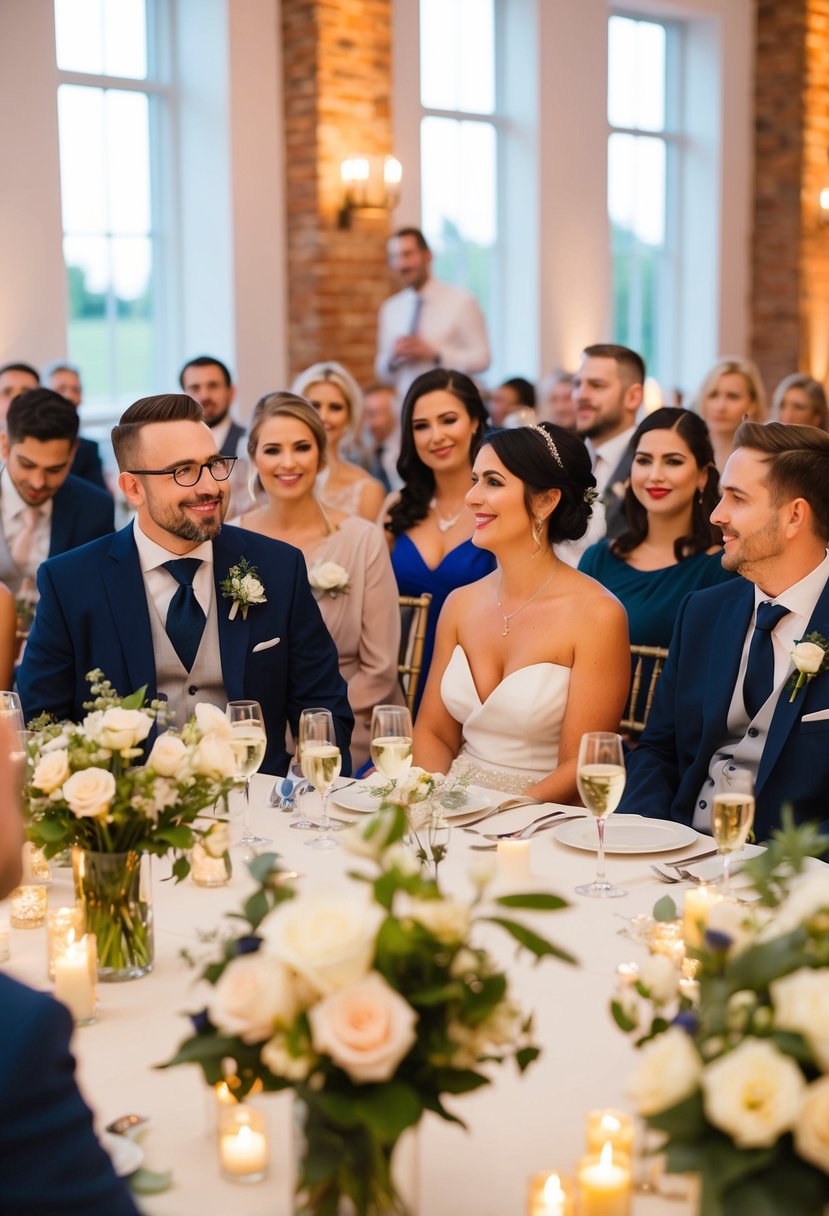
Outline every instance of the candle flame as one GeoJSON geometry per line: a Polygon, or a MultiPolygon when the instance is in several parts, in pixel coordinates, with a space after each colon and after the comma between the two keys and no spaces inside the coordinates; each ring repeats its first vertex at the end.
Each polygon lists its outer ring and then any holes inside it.
{"type": "Polygon", "coordinates": [[[545,1204],[549,1204],[564,1198],[564,1192],[561,1183],[560,1176],[556,1173],[551,1173],[545,1183],[543,1193],[545,1204]]]}
{"type": "Polygon", "coordinates": [[[608,1139],[601,1150],[599,1164],[602,1169],[608,1169],[613,1163],[613,1149],[612,1142],[608,1139]]]}

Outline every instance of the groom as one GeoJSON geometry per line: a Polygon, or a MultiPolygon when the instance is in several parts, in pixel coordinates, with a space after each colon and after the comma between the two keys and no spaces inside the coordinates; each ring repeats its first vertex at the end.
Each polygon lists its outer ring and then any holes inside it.
{"type": "Polygon", "coordinates": [[[829,788],[829,471],[829,436],[815,427],[744,422],[739,429],[721,483],[722,499],[710,517],[724,534],[723,566],[744,577],[688,596],[681,607],[664,672],[660,678],[647,727],[629,760],[627,788],[620,810],[691,823],[700,830],[709,831],[714,791],[727,785],[734,768],[746,768],[753,773],[756,799],[755,832],[760,841],[779,825],[782,806],[792,804],[796,822],[829,820],[826,793],[829,788]],[[795,690],[798,674],[791,650],[804,638],[826,651],[822,670],[795,690]]]}
{"type": "Polygon", "coordinates": [[[303,555],[293,547],[245,530],[222,526],[228,499],[227,481],[234,459],[221,457],[197,402],[185,395],[164,395],[137,400],[124,414],[111,435],[120,471],[119,484],[136,517],[120,532],[43,564],[39,577],[40,604],[17,681],[26,719],[46,710],[59,718],[81,719],[89,692],[85,673],[99,667],[122,695],[147,684],[147,698],[166,697],[180,726],[200,700],[224,707],[228,700],[254,699],[262,706],[269,743],[262,769],[273,774],[287,771],[286,724],[296,734],[300,711],[311,706],[331,709],[343,758],[343,773],[350,772],[349,745],[353,721],[334,646],[309,589],[303,555]],[[246,606],[223,596],[222,584],[244,559],[261,585],[261,592],[246,606]]]}

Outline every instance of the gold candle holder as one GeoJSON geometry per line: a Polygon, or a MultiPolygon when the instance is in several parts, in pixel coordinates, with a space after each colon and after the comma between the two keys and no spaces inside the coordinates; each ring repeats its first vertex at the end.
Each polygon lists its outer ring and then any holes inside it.
{"type": "Polygon", "coordinates": [[[37,928],[44,924],[47,908],[47,892],[45,887],[41,885],[25,885],[14,889],[9,898],[11,927],[23,929],[37,928]]]}
{"type": "Polygon", "coordinates": [[[572,1181],[555,1172],[537,1174],[531,1177],[528,1184],[527,1201],[527,1216],[575,1216],[575,1193],[572,1181]]]}
{"type": "Polygon", "coordinates": [[[194,884],[203,887],[214,887],[226,885],[230,880],[232,870],[229,854],[225,852],[216,857],[212,855],[202,844],[197,842],[193,847],[190,854],[191,876],[194,884]]]}
{"type": "Polygon", "coordinates": [[[607,1142],[611,1143],[614,1160],[621,1154],[630,1157],[633,1151],[634,1131],[634,1121],[629,1113],[621,1110],[607,1108],[588,1112],[586,1124],[586,1146],[589,1154],[600,1154],[607,1142]]]}
{"type": "Polygon", "coordinates": [[[57,956],[66,950],[72,942],[79,941],[84,934],[85,926],[85,917],[83,905],[77,902],[74,906],[65,906],[48,910],[46,918],[47,966],[49,980],[55,980],[55,961],[57,956]]]}
{"type": "Polygon", "coordinates": [[[685,955],[685,942],[683,936],[683,923],[677,919],[663,922],[658,921],[653,924],[649,938],[649,949],[652,954],[660,954],[670,958],[680,967],[685,955]]]}
{"type": "Polygon", "coordinates": [[[268,1161],[268,1145],[264,1115],[246,1104],[237,1102],[232,1105],[220,1106],[218,1114],[218,1138],[220,1163],[224,1176],[233,1181],[246,1184],[262,1181],[266,1177],[268,1161]]]}
{"type": "Polygon", "coordinates": [[[578,1171],[579,1216],[630,1216],[631,1210],[632,1181],[629,1157],[622,1154],[614,1154],[611,1143],[606,1143],[600,1154],[587,1155],[579,1162],[578,1171]]]}

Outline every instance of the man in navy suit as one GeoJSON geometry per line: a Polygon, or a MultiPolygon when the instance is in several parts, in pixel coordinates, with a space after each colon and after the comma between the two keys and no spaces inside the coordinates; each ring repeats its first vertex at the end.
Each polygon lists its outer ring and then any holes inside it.
{"type": "MultiPolygon", "coordinates": [[[[74,1075],[75,1063],[68,1046],[73,1027],[69,1011],[47,994],[29,988],[0,973],[0,1212],[29,1216],[139,1216],[125,1183],[115,1175],[111,1162],[96,1139],[90,1112],[78,1090],[74,1075]]],[[[6,898],[20,880],[23,827],[18,804],[18,776],[10,759],[12,733],[7,723],[0,723],[0,898],[6,898]]]]}
{"type": "MultiPolygon", "coordinates": [[[[58,360],[49,365],[45,371],[44,376],[50,388],[71,402],[77,411],[80,407],[82,402],[82,383],[79,369],[71,364],[58,360]]],[[[71,470],[73,475],[88,481],[102,489],[107,490],[99,447],[95,441],[80,435],[71,470]]]]}
{"type": "Polygon", "coordinates": [[[762,841],[780,822],[781,807],[790,802],[797,821],[828,819],[826,792],[829,787],[829,450],[829,435],[811,426],[742,423],[722,478],[722,499],[710,517],[724,532],[723,566],[744,577],[688,596],[681,607],[666,665],[659,681],[647,728],[629,760],[627,788],[619,810],[675,819],[709,831],[714,791],[726,787],[735,768],[749,769],[754,775],[756,802],[755,831],[762,841]],[[822,669],[795,691],[798,672],[790,652],[804,638],[828,652],[822,669]]]}
{"type": "Polygon", "coordinates": [[[273,774],[287,770],[286,725],[296,734],[300,712],[307,707],[330,708],[343,757],[343,772],[350,772],[349,744],[353,721],[334,646],[309,589],[304,558],[296,548],[245,530],[221,525],[227,508],[227,483],[233,460],[220,456],[199,404],[185,394],[144,398],[130,407],[113,430],[113,445],[120,469],[119,486],[136,513],[134,521],[120,532],[44,564],[39,575],[39,612],[20,667],[18,686],[27,718],[44,710],[60,718],[81,719],[88,692],[85,673],[99,667],[123,694],[147,684],[148,697],[165,696],[179,725],[190,716],[197,701],[258,700],[263,710],[269,744],[262,768],[273,774]],[[222,585],[244,558],[263,590],[246,608],[223,596],[222,585]]]}

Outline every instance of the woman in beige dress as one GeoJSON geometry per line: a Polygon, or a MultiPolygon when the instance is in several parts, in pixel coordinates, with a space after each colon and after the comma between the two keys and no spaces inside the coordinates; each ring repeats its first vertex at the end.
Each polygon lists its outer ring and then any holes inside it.
{"type": "Polygon", "coordinates": [[[347,683],[349,700],[356,719],[350,752],[354,772],[368,760],[371,711],[376,703],[403,703],[398,678],[400,623],[397,588],[384,538],[375,524],[324,505],[317,496],[318,475],[326,466],[327,435],[319,415],[308,402],[287,392],[263,396],[254,409],[248,437],[248,453],[267,501],[233,521],[240,526],[293,545],[303,552],[308,566],[309,580],[325,623],[337,647],[341,674],[347,683]]]}

